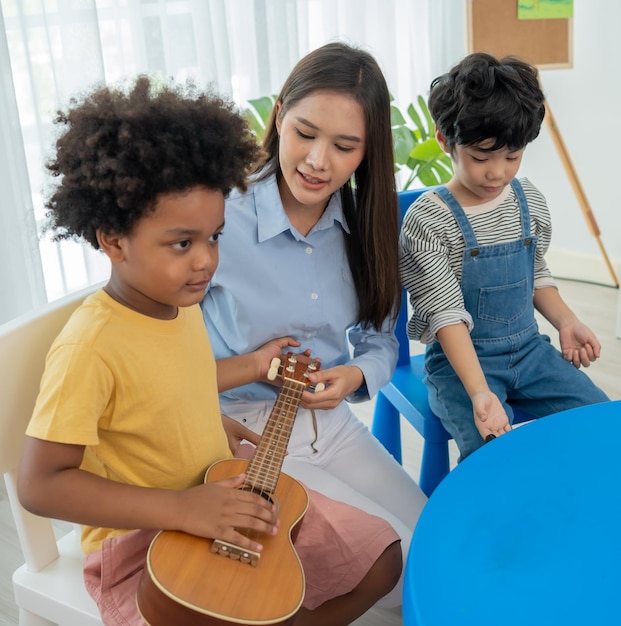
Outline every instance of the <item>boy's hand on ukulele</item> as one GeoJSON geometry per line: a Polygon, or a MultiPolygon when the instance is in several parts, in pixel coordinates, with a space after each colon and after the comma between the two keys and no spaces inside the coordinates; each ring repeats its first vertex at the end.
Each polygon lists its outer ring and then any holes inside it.
{"type": "Polygon", "coordinates": [[[227,438],[230,451],[236,456],[242,441],[247,441],[256,446],[260,443],[260,435],[249,429],[239,422],[223,414],[221,416],[224,428],[227,438]]]}
{"type": "Polygon", "coordinates": [[[232,478],[206,483],[180,492],[182,517],[179,530],[201,537],[220,539],[249,550],[262,551],[262,544],[239,533],[236,529],[241,528],[273,535],[277,533],[278,523],[275,505],[257,494],[248,491],[237,489],[244,483],[245,475],[241,474],[232,478]]]}
{"type": "Polygon", "coordinates": [[[290,347],[300,347],[300,342],[289,336],[285,336],[271,340],[257,349],[252,353],[255,359],[258,372],[258,380],[263,381],[267,381],[273,384],[273,381],[268,381],[267,376],[272,360],[277,357],[281,359],[283,351],[290,347]]]}
{"type": "Polygon", "coordinates": [[[475,393],[471,399],[472,401],[475,424],[484,441],[497,437],[511,430],[511,426],[506,413],[501,403],[495,394],[488,390],[475,393]]]}

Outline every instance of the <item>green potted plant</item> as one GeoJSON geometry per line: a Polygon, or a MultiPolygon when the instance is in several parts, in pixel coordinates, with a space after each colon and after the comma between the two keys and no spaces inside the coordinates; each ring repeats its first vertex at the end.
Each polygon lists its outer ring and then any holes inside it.
{"type": "MultiPolygon", "coordinates": [[[[392,100],[391,107],[391,121],[396,171],[404,174],[399,178],[405,178],[405,182],[398,184],[401,190],[407,189],[417,180],[424,186],[430,186],[447,183],[452,175],[451,159],[442,150],[435,138],[433,121],[423,97],[419,95],[415,103],[410,103],[406,109],[407,119],[392,100]]],[[[259,142],[264,134],[267,122],[277,96],[264,96],[248,101],[243,113],[259,142]]]]}
{"type": "Polygon", "coordinates": [[[391,120],[395,160],[397,172],[404,172],[406,178],[400,189],[408,189],[416,179],[424,186],[432,186],[447,183],[453,175],[450,157],[441,148],[435,137],[434,124],[428,109],[425,99],[419,95],[416,100],[416,104],[410,103],[406,109],[408,121],[394,102],[391,105],[391,120]]]}

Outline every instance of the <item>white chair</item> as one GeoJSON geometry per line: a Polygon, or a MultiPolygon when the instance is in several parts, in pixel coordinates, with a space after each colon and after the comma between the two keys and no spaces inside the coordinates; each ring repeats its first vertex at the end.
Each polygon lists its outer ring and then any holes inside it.
{"type": "Polygon", "coordinates": [[[19,609],[19,626],[48,626],[55,623],[64,626],[103,626],[97,606],[85,589],[82,574],[83,555],[80,547],[78,530],[72,530],[57,542],[51,520],[30,514],[19,503],[16,492],[16,473],[22,451],[26,427],[32,413],[44,367],[45,358],[51,344],[73,311],[95,287],[91,287],[43,307],[0,326],[0,448],[0,471],[4,476],[9,500],[25,562],[13,575],[15,601],[19,609]]]}

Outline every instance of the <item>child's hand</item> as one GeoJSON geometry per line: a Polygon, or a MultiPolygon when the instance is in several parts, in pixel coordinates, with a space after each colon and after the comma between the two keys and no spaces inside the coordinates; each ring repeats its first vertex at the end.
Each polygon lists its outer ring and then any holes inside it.
{"type": "Polygon", "coordinates": [[[263,497],[251,492],[238,489],[244,482],[245,475],[241,474],[232,478],[203,484],[180,492],[180,513],[182,517],[179,530],[198,536],[223,540],[234,544],[242,548],[257,551],[262,551],[262,544],[241,534],[236,529],[240,528],[276,535],[278,524],[275,506],[263,497]]]}
{"type": "Polygon", "coordinates": [[[256,362],[259,374],[259,380],[270,382],[267,378],[267,374],[272,360],[276,357],[280,358],[284,349],[291,347],[295,348],[300,346],[300,342],[289,336],[272,339],[252,353],[256,362]]]}
{"type": "Polygon", "coordinates": [[[577,368],[581,366],[587,367],[599,357],[601,352],[601,345],[592,331],[586,326],[577,320],[576,322],[570,325],[562,326],[559,330],[559,338],[563,357],[577,368]]]}
{"type": "Polygon", "coordinates": [[[482,438],[486,440],[490,434],[497,437],[511,430],[511,426],[509,420],[503,407],[497,396],[489,390],[482,392],[478,392],[471,398],[473,406],[473,411],[476,425],[482,438]]]}
{"type": "Polygon", "coordinates": [[[245,440],[257,446],[260,440],[260,435],[249,429],[236,420],[222,414],[221,416],[225,432],[228,440],[229,448],[234,455],[237,456],[237,452],[241,443],[245,440]]]}

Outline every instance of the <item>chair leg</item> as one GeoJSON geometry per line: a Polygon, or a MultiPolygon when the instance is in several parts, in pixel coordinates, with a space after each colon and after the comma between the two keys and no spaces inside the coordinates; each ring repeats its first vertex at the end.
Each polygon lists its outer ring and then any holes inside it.
{"type": "Polygon", "coordinates": [[[450,468],[448,446],[448,442],[430,442],[425,440],[423,448],[419,485],[423,492],[429,497],[441,481],[448,475],[450,468]]]}
{"type": "Polygon", "coordinates": [[[19,626],[54,626],[54,622],[52,622],[23,608],[20,607],[19,612],[19,626]]]}
{"type": "Polygon", "coordinates": [[[380,441],[391,455],[401,464],[402,460],[400,422],[400,414],[380,390],[376,397],[375,406],[371,429],[372,434],[380,441]]]}

